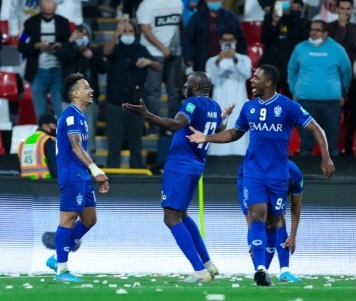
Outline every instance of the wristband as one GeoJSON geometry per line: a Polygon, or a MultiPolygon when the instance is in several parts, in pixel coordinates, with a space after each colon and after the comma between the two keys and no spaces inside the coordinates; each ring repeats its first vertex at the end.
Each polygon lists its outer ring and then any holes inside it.
{"type": "Polygon", "coordinates": [[[88,167],[94,177],[95,177],[101,174],[104,175],[106,174],[99,168],[98,167],[95,163],[93,163],[88,166],[88,167]]]}

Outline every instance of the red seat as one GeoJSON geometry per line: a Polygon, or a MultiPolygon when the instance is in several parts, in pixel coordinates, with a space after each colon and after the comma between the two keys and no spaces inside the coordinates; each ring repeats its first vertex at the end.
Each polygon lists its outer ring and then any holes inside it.
{"type": "Polygon", "coordinates": [[[300,149],[300,138],[299,133],[297,128],[293,128],[290,139],[289,143],[288,154],[290,156],[292,156],[298,153],[299,153],[300,149]]]}
{"type": "Polygon", "coordinates": [[[18,119],[18,125],[37,124],[37,120],[34,109],[31,92],[29,83],[27,81],[25,84],[24,99],[19,102],[18,119]]]}
{"type": "Polygon", "coordinates": [[[9,42],[9,38],[8,21],[6,20],[0,20],[0,30],[2,34],[2,43],[4,44],[8,44],[9,42]]]}
{"type": "Polygon", "coordinates": [[[260,43],[261,41],[262,21],[245,21],[241,23],[244,30],[245,35],[248,45],[252,45],[256,43],[260,43]]]}
{"type": "Polygon", "coordinates": [[[262,56],[264,48],[264,45],[258,42],[255,43],[248,46],[248,55],[250,58],[252,63],[253,71],[259,66],[259,62],[262,56]]]}
{"type": "Polygon", "coordinates": [[[0,97],[8,99],[10,101],[18,101],[22,98],[23,88],[22,80],[19,74],[10,72],[0,72],[0,97]]]}

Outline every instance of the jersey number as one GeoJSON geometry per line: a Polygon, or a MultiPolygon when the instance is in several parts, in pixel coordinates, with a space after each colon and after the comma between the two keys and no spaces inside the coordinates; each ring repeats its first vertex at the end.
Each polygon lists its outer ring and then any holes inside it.
{"type": "MultiPolygon", "coordinates": [[[[214,133],[217,127],[217,123],[215,122],[207,122],[205,125],[204,131],[203,133],[205,136],[214,133]]],[[[199,143],[198,146],[199,149],[203,149],[207,150],[209,143],[199,143]]]]}
{"type": "Polygon", "coordinates": [[[266,116],[267,110],[264,108],[263,107],[260,111],[260,118],[259,116],[260,121],[265,121],[266,120],[266,116]]]}

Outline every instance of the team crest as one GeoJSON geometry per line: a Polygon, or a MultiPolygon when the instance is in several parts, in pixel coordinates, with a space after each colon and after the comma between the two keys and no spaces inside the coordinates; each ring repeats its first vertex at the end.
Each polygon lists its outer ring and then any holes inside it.
{"type": "Polygon", "coordinates": [[[251,114],[255,113],[255,108],[252,108],[250,111],[251,114]]]}
{"type": "Polygon", "coordinates": [[[274,116],[276,117],[280,117],[280,116],[282,112],[282,110],[281,105],[280,107],[279,105],[275,107],[274,110],[274,116]]]}
{"type": "Polygon", "coordinates": [[[83,197],[81,193],[79,193],[76,197],[76,201],[78,206],[81,206],[83,201],[83,197]]]}

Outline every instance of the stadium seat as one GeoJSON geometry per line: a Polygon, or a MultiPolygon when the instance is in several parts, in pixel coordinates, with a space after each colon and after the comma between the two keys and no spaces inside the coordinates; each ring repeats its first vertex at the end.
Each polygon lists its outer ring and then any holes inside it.
{"type": "Polygon", "coordinates": [[[297,128],[294,128],[292,131],[289,144],[288,152],[289,156],[292,156],[298,153],[299,153],[300,149],[300,138],[299,133],[297,128]]]}
{"type": "Polygon", "coordinates": [[[256,43],[260,43],[261,41],[262,21],[245,21],[241,23],[244,30],[245,35],[248,45],[252,45],[256,43]]]}
{"type": "Polygon", "coordinates": [[[35,132],[38,126],[36,125],[17,125],[13,127],[12,132],[10,154],[17,154],[18,148],[19,145],[21,141],[23,141],[29,136],[35,132]]]}
{"type": "Polygon", "coordinates": [[[11,130],[12,128],[12,123],[10,120],[10,115],[9,104],[8,100],[4,98],[0,98],[0,130],[11,130]]]}
{"type": "Polygon", "coordinates": [[[9,34],[8,25],[8,20],[0,20],[0,30],[2,33],[2,43],[4,44],[8,44],[9,42],[9,37],[8,32],[9,34]]]}
{"type": "Polygon", "coordinates": [[[260,59],[261,59],[263,53],[264,47],[264,45],[258,42],[255,43],[248,46],[248,55],[250,58],[252,62],[253,71],[258,67],[260,59]]]}
{"type": "Polygon", "coordinates": [[[18,101],[22,99],[24,89],[21,77],[18,73],[6,72],[1,71],[0,74],[0,98],[5,98],[9,100],[10,101],[18,101]]]}
{"type": "Polygon", "coordinates": [[[18,120],[17,125],[37,124],[37,120],[34,109],[32,97],[30,87],[28,82],[25,82],[25,88],[24,95],[23,99],[19,102],[18,116],[18,120]]]}

